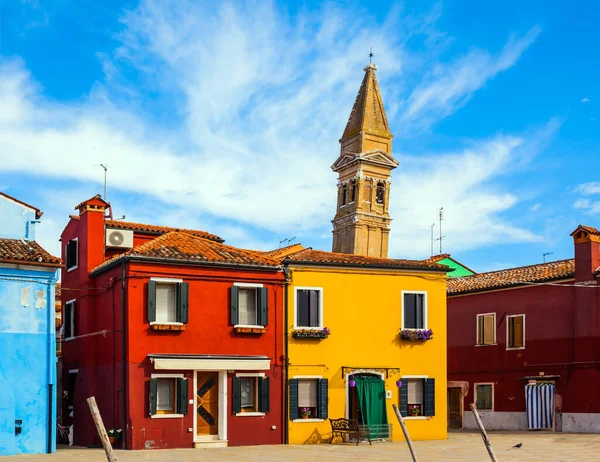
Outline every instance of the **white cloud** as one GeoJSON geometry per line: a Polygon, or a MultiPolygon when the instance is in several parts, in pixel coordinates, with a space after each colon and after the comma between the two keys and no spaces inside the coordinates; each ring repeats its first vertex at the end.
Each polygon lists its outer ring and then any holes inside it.
{"type": "Polygon", "coordinates": [[[585,97],[583,98],[582,98],[580,102],[582,103],[586,103],[591,102],[591,99],[590,99],[586,97],[585,97]]]}
{"type": "MultiPolygon", "coordinates": [[[[522,38],[511,37],[497,57],[478,49],[450,64],[436,66],[438,53],[451,41],[434,28],[440,9],[421,17],[404,17],[395,9],[382,24],[367,14],[346,13],[329,5],[293,20],[270,4],[260,2],[235,7],[228,3],[208,7],[196,2],[171,3],[148,0],[122,16],[121,44],[112,55],[99,54],[106,78],[95,84],[93,92],[79,103],[60,103],[48,100],[20,60],[6,60],[0,64],[0,152],[11,154],[0,158],[1,173],[29,173],[33,164],[39,176],[64,181],[58,205],[51,206],[57,194],[40,208],[54,207],[38,231],[41,240],[55,250],[59,230],[76,203],[101,189],[102,174],[96,164],[109,164],[109,201],[113,190],[154,200],[162,215],[140,214],[136,203],[114,203],[116,216],[125,213],[128,219],[151,219],[156,223],[204,228],[242,246],[266,248],[272,245],[261,237],[261,230],[287,237],[312,233],[315,239],[327,235],[334,212],[336,176],[328,169],[338,155],[337,139],[342,132],[361,80],[366,51],[371,45],[384,62],[379,75],[392,127],[401,127],[406,119],[428,126],[464,105],[473,93],[500,72],[513,66],[540,32],[535,27],[522,38]],[[437,69],[412,91],[389,83],[416,71],[424,60],[437,69]],[[149,88],[170,112],[147,117],[144,112],[149,88]],[[413,56],[405,43],[418,34],[437,51],[413,56]],[[393,108],[396,96],[403,91],[410,95],[407,106],[393,108]],[[168,118],[172,124],[157,123],[168,118]]],[[[395,175],[392,189],[393,253],[397,256],[424,256],[409,244],[429,229],[432,213],[442,204],[446,209],[445,233],[454,250],[472,248],[495,242],[532,241],[536,235],[512,225],[501,215],[519,201],[516,196],[490,184],[507,169],[516,152],[545,137],[539,134],[531,137],[500,135],[454,153],[433,153],[428,156],[399,156],[402,164],[395,175]]]]}
{"type": "Polygon", "coordinates": [[[535,212],[539,210],[542,206],[542,204],[538,203],[536,203],[530,207],[530,211],[535,212]]]}
{"type": "Polygon", "coordinates": [[[589,195],[600,194],[600,182],[590,182],[579,185],[577,188],[578,192],[579,192],[584,195],[589,195]]]}

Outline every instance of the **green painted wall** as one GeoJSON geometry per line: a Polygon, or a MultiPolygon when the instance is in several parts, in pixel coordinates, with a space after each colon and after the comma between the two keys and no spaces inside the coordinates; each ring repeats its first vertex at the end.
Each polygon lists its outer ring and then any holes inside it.
{"type": "Polygon", "coordinates": [[[454,278],[457,277],[469,276],[474,274],[472,271],[449,258],[444,258],[436,263],[446,265],[453,269],[454,267],[454,271],[448,273],[448,277],[454,278]]]}

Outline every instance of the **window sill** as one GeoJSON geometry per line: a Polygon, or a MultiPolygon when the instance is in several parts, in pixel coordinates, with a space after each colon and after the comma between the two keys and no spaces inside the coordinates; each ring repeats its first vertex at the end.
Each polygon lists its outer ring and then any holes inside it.
{"type": "Polygon", "coordinates": [[[178,323],[151,323],[151,326],[152,330],[167,331],[182,331],[186,330],[187,326],[186,324],[178,323]]]}
{"type": "Polygon", "coordinates": [[[324,419],[312,418],[313,419],[309,418],[305,419],[299,418],[301,419],[293,419],[292,422],[297,423],[311,423],[324,422],[324,419]]]}
{"type": "Polygon", "coordinates": [[[69,272],[76,270],[78,267],[79,266],[75,266],[73,267],[67,268],[66,271],[69,272]]]}
{"type": "Polygon", "coordinates": [[[407,416],[402,418],[404,419],[402,420],[428,420],[432,417],[430,416],[407,416]]]}
{"type": "Polygon", "coordinates": [[[494,344],[479,344],[473,345],[476,347],[484,347],[493,346],[497,346],[497,343],[492,343],[494,344]]]}
{"type": "Polygon", "coordinates": [[[524,350],[525,348],[525,346],[521,347],[507,347],[506,349],[507,351],[514,350],[524,350]]]}
{"type": "Polygon", "coordinates": [[[74,336],[73,337],[69,337],[64,339],[64,342],[68,342],[73,340],[77,337],[74,336]]]}
{"type": "Polygon", "coordinates": [[[267,332],[267,331],[266,327],[262,326],[255,326],[239,325],[235,325],[234,328],[234,332],[236,333],[257,334],[262,334],[267,332]]]}
{"type": "Polygon", "coordinates": [[[265,414],[267,413],[259,412],[239,412],[241,413],[236,413],[236,416],[239,417],[259,417],[267,415],[265,414]]]}
{"type": "Polygon", "coordinates": [[[152,417],[150,418],[156,419],[175,418],[183,418],[184,416],[184,414],[155,414],[150,416],[152,417]]]}

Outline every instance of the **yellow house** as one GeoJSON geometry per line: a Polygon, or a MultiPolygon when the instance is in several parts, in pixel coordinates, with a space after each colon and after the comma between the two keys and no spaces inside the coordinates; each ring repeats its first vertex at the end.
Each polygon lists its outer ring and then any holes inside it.
{"type": "Polygon", "coordinates": [[[449,268],[429,262],[373,258],[305,249],[288,256],[283,261],[289,281],[287,292],[287,354],[288,440],[290,444],[329,443],[331,436],[330,418],[352,418],[370,426],[372,437],[390,438],[394,441],[404,439],[391,405],[398,404],[404,416],[412,439],[445,439],[447,434],[446,371],[446,272],[449,268]],[[430,340],[402,340],[399,332],[403,329],[404,334],[427,336],[430,329],[433,333],[430,340]]]}

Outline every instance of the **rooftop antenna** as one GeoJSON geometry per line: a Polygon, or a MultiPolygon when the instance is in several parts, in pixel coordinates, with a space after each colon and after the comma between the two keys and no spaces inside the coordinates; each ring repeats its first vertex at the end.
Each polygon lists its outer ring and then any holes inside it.
{"type": "Polygon", "coordinates": [[[285,238],[280,241],[279,242],[279,248],[281,248],[281,244],[287,241],[288,245],[296,238],[295,236],[291,238],[285,238]]]}
{"type": "Polygon", "coordinates": [[[372,64],[372,58],[374,55],[372,48],[371,46],[370,51],[369,55],[368,53],[369,59],[369,64],[372,64]]]}
{"type": "Polygon", "coordinates": [[[442,248],[443,237],[444,238],[446,237],[442,235],[442,228],[443,212],[443,208],[442,206],[439,210],[439,238],[435,241],[439,241],[440,245],[439,249],[439,253],[441,254],[443,253],[442,248]]]}
{"type": "Polygon", "coordinates": [[[106,201],[107,191],[107,172],[108,166],[103,165],[105,164],[100,164],[100,167],[103,168],[104,172],[104,193],[103,197],[104,201],[106,201]]]}
{"type": "Polygon", "coordinates": [[[543,262],[546,263],[546,256],[551,255],[555,254],[553,253],[555,252],[545,252],[547,253],[543,253],[543,262]]]}
{"type": "Polygon", "coordinates": [[[433,256],[434,254],[434,230],[435,224],[434,222],[431,226],[431,251],[430,256],[433,256]]]}

